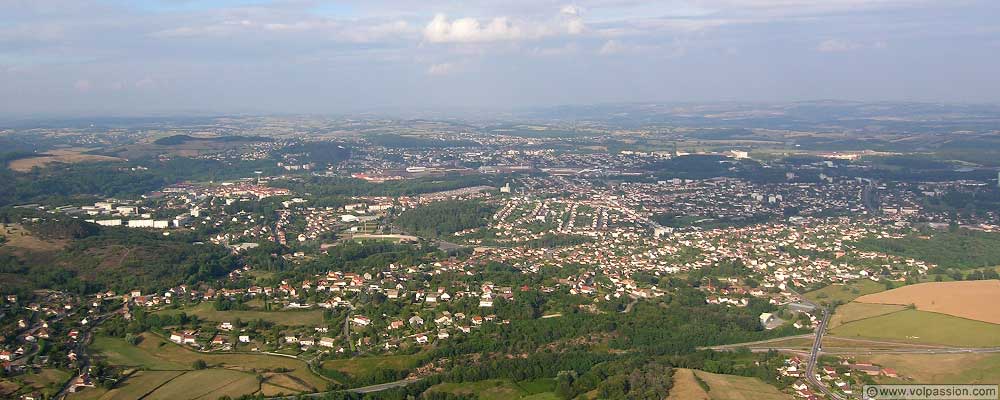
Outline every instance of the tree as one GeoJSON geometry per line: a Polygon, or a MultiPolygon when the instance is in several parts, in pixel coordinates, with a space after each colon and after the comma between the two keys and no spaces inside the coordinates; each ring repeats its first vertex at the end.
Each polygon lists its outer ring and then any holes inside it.
{"type": "Polygon", "coordinates": [[[192,368],[196,370],[202,370],[207,368],[207,364],[204,360],[200,359],[197,360],[192,363],[192,368]]]}

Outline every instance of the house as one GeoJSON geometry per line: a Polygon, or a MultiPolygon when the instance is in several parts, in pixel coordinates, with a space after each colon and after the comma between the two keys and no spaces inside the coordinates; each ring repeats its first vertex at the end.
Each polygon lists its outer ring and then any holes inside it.
{"type": "Polygon", "coordinates": [[[396,320],[389,323],[388,329],[392,330],[399,329],[405,326],[404,322],[400,320],[396,320]]]}
{"type": "Polygon", "coordinates": [[[333,338],[327,337],[322,337],[319,342],[319,345],[324,347],[333,348],[335,344],[335,340],[333,338]]]}
{"type": "Polygon", "coordinates": [[[371,323],[370,319],[364,316],[359,316],[352,317],[352,322],[360,326],[367,326],[371,323]]]}
{"type": "Polygon", "coordinates": [[[225,344],[225,338],[221,335],[215,335],[212,340],[211,343],[212,345],[216,345],[220,346],[225,344]]]}
{"type": "Polygon", "coordinates": [[[424,320],[419,316],[414,316],[410,318],[409,317],[408,323],[413,326],[422,325],[424,324],[424,320]]]}
{"type": "Polygon", "coordinates": [[[76,378],[70,387],[69,390],[70,393],[74,393],[79,391],[85,388],[91,388],[95,386],[91,380],[88,374],[83,374],[76,378]]]}
{"type": "Polygon", "coordinates": [[[898,378],[898,374],[894,369],[890,368],[883,368],[882,370],[882,374],[887,377],[896,378],[898,378]]]}
{"type": "Polygon", "coordinates": [[[0,350],[0,360],[7,361],[11,361],[15,358],[14,357],[12,352],[6,350],[2,350],[1,352],[0,350]]]}
{"type": "Polygon", "coordinates": [[[222,322],[219,327],[220,330],[224,330],[229,331],[233,329],[233,327],[232,323],[228,322],[222,322]]]}
{"type": "Polygon", "coordinates": [[[238,338],[239,342],[244,343],[249,343],[250,341],[250,336],[246,335],[240,335],[238,338]]]}
{"type": "Polygon", "coordinates": [[[440,330],[438,333],[438,339],[446,339],[450,336],[448,332],[445,330],[440,330]]]}
{"type": "Polygon", "coordinates": [[[311,338],[305,338],[299,340],[299,345],[302,346],[314,346],[315,344],[315,340],[311,338]]]}
{"type": "Polygon", "coordinates": [[[428,337],[425,335],[420,335],[415,338],[417,344],[424,344],[428,343],[428,337]]]}
{"type": "Polygon", "coordinates": [[[763,325],[766,329],[767,326],[775,321],[775,316],[771,313],[762,313],[759,317],[762,327],[763,325]]]}
{"type": "Polygon", "coordinates": [[[193,332],[189,331],[179,333],[177,332],[171,332],[169,339],[174,342],[178,344],[196,344],[196,337],[193,332]]]}

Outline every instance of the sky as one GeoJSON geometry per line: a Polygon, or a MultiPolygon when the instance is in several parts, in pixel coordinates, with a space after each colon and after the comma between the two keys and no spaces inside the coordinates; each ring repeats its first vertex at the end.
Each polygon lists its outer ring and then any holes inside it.
{"type": "Polygon", "coordinates": [[[0,114],[23,116],[131,115],[241,113],[335,113],[419,109],[437,110],[508,109],[554,105],[641,102],[791,101],[824,99],[977,103],[1000,103],[1000,0],[590,0],[568,1],[538,0],[373,0],[353,1],[281,0],[0,0],[0,114]]]}

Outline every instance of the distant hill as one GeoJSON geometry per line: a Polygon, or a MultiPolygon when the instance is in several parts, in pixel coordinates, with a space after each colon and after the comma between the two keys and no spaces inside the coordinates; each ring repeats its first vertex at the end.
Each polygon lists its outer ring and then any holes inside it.
{"type": "Polygon", "coordinates": [[[179,145],[194,141],[203,142],[251,142],[270,141],[270,139],[262,137],[238,136],[225,136],[205,138],[180,134],[156,139],[153,143],[159,145],[179,145]]]}

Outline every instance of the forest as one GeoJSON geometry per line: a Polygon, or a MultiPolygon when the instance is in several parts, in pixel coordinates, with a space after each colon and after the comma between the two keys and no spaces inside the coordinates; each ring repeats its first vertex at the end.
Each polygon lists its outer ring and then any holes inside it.
{"type": "Polygon", "coordinates": [[[496,210],[495,206],[479,201],[441,201],[418,207],[404,212],[397,218],[396,223],[403,229],[409,233],[425,237],[437,237],[449,235],[463,230],[485,226],[490,218],[496,210]]]}

